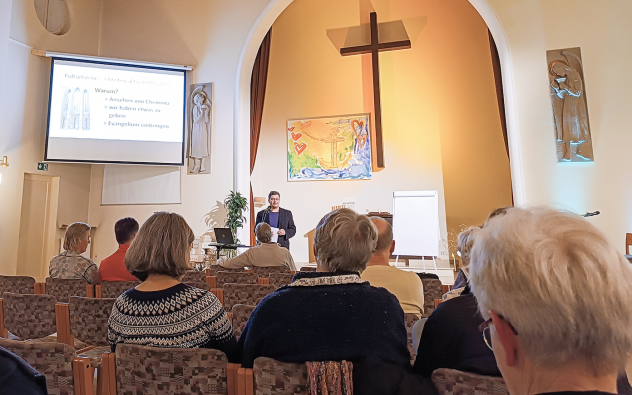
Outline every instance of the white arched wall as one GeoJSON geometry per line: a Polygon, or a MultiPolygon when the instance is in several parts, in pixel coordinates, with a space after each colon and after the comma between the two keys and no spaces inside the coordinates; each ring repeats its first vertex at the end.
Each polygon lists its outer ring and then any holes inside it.
{"type": "MultiPolygon", "coordinates": [[[[293,0],[270,0],[258,17],[249,32],[241,52],[237,68],[235,89],[234,120],[234,189],[245,196],[249,196],[250,184],[250,83],[253,65],[262,40],[280,14],[291,4],[293,0]]],[[[520,206],[525,204],[524,184],[520,151],[520,143],[516,113],[515,90],[513,78],[512,61],[508,40],[499,19],[494,10],[487,0],[469,0],[487,24],[497,45],[501,63],[509,146],[513,193],[515,205],[520,206]]],[[[242,231],[248,231],[249,224],[245,223],[242,231]]]]}

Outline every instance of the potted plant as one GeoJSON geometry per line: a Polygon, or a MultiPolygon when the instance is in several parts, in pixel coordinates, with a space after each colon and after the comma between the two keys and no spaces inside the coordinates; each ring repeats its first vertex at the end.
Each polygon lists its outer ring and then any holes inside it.
{"type": "MultiPolygon", "coordinates": [[[[248,201],[240,192],[231,191],[224,201],[224,205],[227,210],[227,218],[225,222],[225,226],[231,229],[236,244],[239,244],[239,240],[236,236],[238,229],[243,227],[243,223],[246,219],[244,212],[248,210],[248,201]]],[[[235,255],[237,251],[229,250],[230,255],[235,255]]]]}

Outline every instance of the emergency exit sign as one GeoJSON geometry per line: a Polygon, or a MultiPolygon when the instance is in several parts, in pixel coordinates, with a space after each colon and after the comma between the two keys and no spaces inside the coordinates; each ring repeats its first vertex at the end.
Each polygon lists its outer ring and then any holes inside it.
{"type": "Polygon", "coordinates": [[[37,170],[42,171],[48,171],[48,164],[46,163],[38,163],[37,168],[37,170]]]}

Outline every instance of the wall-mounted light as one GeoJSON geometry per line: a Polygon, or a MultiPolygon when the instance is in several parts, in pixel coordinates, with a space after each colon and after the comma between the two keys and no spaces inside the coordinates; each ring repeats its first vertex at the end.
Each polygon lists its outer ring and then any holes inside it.
{"type": "Polygon", "coordinates": [[[5,167],[9,167],[8,161],[8,157],[7,156],[3,156],[2,163],[1,161],[0,166],[5,167]]]}

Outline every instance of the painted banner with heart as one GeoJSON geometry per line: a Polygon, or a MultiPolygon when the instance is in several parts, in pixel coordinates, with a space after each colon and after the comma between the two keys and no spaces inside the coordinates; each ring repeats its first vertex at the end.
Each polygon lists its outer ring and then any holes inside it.
{"type": "Polygon", "coordinates": [[[371,179],[371,147],[369,123],[369,114],[289,120],[287,124],[288,176],[288,181],[371,179]]]}

